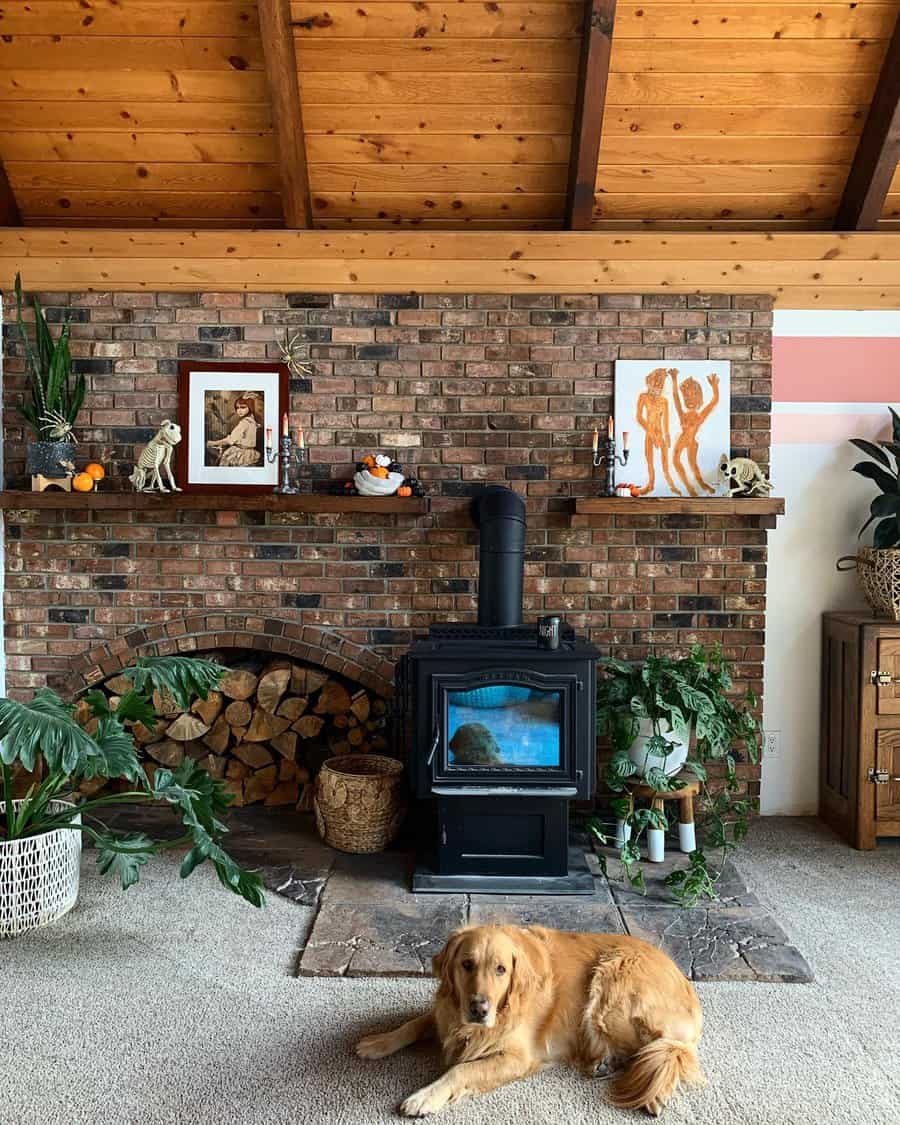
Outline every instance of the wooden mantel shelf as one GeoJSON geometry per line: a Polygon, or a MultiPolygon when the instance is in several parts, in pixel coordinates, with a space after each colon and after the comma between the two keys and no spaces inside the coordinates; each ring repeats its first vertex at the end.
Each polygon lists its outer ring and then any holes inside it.
{"type": "Polygon", "coordinates": [[[349,496],[318,494],[279,495],[272,493],[249,494],[209,493],[188,493],[160,494],[100,491],[81,493],[51,489],[43,492],[8,490],[0,491],[0,510],[34,510],[41,509],[64,510],[126,511],[133,510],[168,512],[191,510],[318,513],[403,514],[418,516],[427,512],[427,501],[422,498],[349,496]]]}
{"type": "Polygon", "coordinates": [[[777,516],[785,514],[785,498],[775,497],[762,498],[758,497],[741,498],[719,497],[689,498],[669,497],[643,497],[631,498],[609,497],[579,498],[572,502],[573,526],[589,525],[592,517],[615,515],[683,515],[744,516],[753,517],[759,527],[774,527],[777,516]]]}

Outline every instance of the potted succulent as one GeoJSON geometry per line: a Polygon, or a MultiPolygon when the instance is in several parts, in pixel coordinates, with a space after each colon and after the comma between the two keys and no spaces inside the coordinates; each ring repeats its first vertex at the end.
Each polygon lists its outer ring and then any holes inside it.
{"type": "Polygon", "coordinates": [[[45,314],[36,296],[32,300],[34,315],[34,342],[30,337],[23,317],[24,301],[20,274],[16,273],[15,292],[17,307],[17,323],[23,347],[29,392],[19,410],[34,432],[35,440],[28,443],[26,449],[26,472],[32,475],[41,474],[48,477],[63,477],[74,473],[73,447],[77,440],[74,431],[74,426],[85,396],[85,378],[81,373],[73,379],[71,354],[69,347],[69,323],[64,323],[56,340],[52,337],[45,314]]]}
{"type": "Polygon", "coordinates": [[[880,491],[871,501],[869,515],[859,532],[860,537],[874,522],[873,547],[861,546],[857,556],[849,556],[838,560],[838,570],[856,567],[864,595],[874,610],[900,621],[900,415],[889,406],[892,425],[891,441],[873,442],[860,438],[851,439],[851,443],[872,459],[854,464],[852,471],[873,482],[880,491]]]}
{"type": "MultiPolygon", "coordinates": [[[[758,762],[759,730],[752,709],[758,701],[750,690],[741,702],[734,700],[732,671],[719,646],[694,645],[685,657],[649,656],[641,665],[610,658],[600,663],[605,672],[599,679],[597,697],[598,734],[609,739],[613,752],[604,772],[607,788],[621,796],[635,779],[663,793],[683,786],[676,776],[683,768],[702,782],[698,821],[707,846],[721,848],[723,858],[746,834],[753,801],[738,795],[737,763],[742,753],[758,762]],[[724,778],[715,789],[708,785],[706,765],[716,761],[724,767],[724,778]]],[[[649,828],[667,829],[666,813],[655,809],[636,809],[629,797],[615,796],[612,806],[627,830],[617,842],[626,877],[635,888],[644,889],[639,838],[649,828]]],[[[688,906],[702,896],[715,897],[716,873],[712,871],[701,848],[690,854],[688,868],[670,873],[666,881],[676,898],[688,906]]],[[[590,821],[591,832],[603,843],[608,842],[599,819],[590,821]]]]}
{"type": "Polygon", "coordinates": [[[29,703],[0,698],[0,937],[17,935],[61,917],[77,900],[82,835],[95,845],[99,871],[118,875],[124,889],[138,881],[141,866],[162,849],[190,845],[179,870],[183,878],[209,859],[224,886],[257,907],[263,904],[260,876],[241,868],[221,846],[227,829],[221,819],[232,796],[196,762],[188,757],[176,770],[158,768],[150,779],[139,758],[132,732],[136,722],[152,727],[158,719],[152,701],[153,692],[168,693],[185,708],[196,695],[206,698],[226,669],[208,661],[179,657],[145,658],[124,673],[134,684],[111,711],[108,698],[99,690],[84,694],[85,726],[76,721],[75,708],[49,689],[40,689],[29,703]],[[113,833],[96,816],[103,805],[165,802],[181,820],[185,830],[177,840],[155,841],[143,833],[113,833]],[[75,793],[80,782],[103,778],[122,779],[131,784],[129,790],[82,799],[75,793]],[[13,797],[14,772],[39,775],[18,800],[13,797]]]}

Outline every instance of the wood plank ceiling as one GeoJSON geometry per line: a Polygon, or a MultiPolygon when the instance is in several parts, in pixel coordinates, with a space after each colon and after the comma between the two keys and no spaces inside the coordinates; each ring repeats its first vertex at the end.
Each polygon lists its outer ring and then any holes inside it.
{"type": "MultiPolygon", "coordinates": [[[[576,133],[576,97],[585,11],[584,0],[416,0],[284,0],[290,3],[313,225],[323,228],[559,228],[564,223],[571,137],[576,133]]],[[[25,225],[227,227],[300,225],[297,201],[282,205],[282,158],[294,168],[282,115],[278,145],[273,134],[273,107],[281,96],[267,79],[256,3],[224,0],[0,0],[0,159],[25,225]]],[[[900,8],[900,0],[787,4],[754,0],[617,3],[590,227],[600,230],[643,227],[727,230],[828,228],[835,218],[900,8]]],[[[894,168],[879,226],[900,227],[900,181],[894,168]]]]}

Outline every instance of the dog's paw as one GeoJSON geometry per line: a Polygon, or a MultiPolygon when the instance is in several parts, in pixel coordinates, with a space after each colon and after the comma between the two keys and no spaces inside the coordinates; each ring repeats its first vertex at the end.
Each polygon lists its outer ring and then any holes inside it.
{"type": "Polygon", "coordinates": [[[381,1059],[393,1053],[396,1049],[391,1032],[366,1036],[358,1042],[355,1049],[358,1056],[367,1059],[381,1059]]]}
{"type": "Polygon", "coordinates": [[[407,1117],[421,1117],[437,1113],[443,1109],[451,1100],[449,1091],[438,1081],[414,1093],[403,1102],[400,1108],[400,1113],[407,1117]]]}

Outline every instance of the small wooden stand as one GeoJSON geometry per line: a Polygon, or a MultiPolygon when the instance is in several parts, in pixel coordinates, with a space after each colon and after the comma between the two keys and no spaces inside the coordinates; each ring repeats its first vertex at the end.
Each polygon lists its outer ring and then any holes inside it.
{"type": "Polygon", "coordinates": [[[41,474],[34,474],[31,478],[32,492],[42,492],[52,487],[56,487],[66,492],[71,492],[72,486],[72,475],[67,475],[60,477],[48,477],[41,474]]]}
{"type": "MultiPolygon", "coordinates": [[[[681,853],[691,853],[696,847],[693,801],[700,791],[700,781],[691,774],[682,773],[676,776],[678,781],[684,782],[684,787],[674,790],[659,791],[645,784],[637,783],[628,786],[628,794],[632,807],[635,798],[650,799],[653,810],[664,811],[664,801],[679,801],[679,845],[681,853]]],[[[651,862],[663,862],[665,858],[665,834],[662,829],[648,828],[648,857],[651,862]]],[[[616,828],[616,843],[620,848],[630,837],[630,829],[623,820],[618,820],[616,828]]]]}

